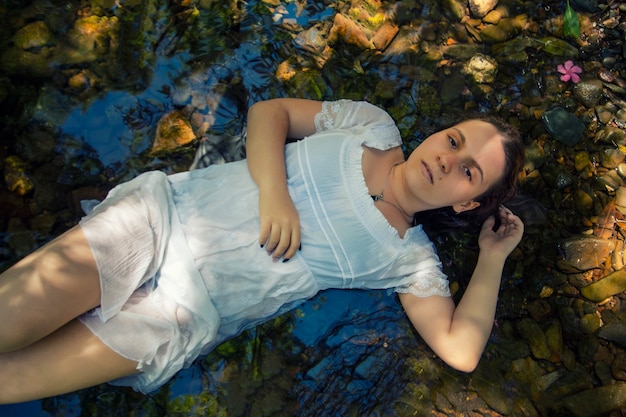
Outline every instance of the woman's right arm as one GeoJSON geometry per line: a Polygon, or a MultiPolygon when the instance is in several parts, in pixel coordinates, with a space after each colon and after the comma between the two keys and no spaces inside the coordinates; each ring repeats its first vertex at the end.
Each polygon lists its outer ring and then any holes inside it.
{"type": "Polygon", "coordinates": [[[298,214],[288,192],[284,150],[287,138],[302,138],[316,132],[314,120],[316,114],[321,111],[322,102],[302,99],[281,98],[256,103],[248,110],[246,149],[248,168],[253,179],[259,188],[260,233],[259,242],[276,261],[281,257],[287,260],[294,256],[300,245],[300,224],[298,214]]]}

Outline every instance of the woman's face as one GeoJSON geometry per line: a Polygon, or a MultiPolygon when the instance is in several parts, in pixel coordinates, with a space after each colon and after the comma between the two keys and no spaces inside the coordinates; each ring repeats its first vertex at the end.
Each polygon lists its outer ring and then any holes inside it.
{"type": "Polygon", "coordinates": [[[418,211],[451,206],[458,212],[472,209],[480,205],[475,200],[501,178],[505,168],[505,157],[503,145],[503,137],[494,125],[484,121],[472,119],[431,135],[409,156],[404,173],[405,186],[408,193],[418,211]]]}

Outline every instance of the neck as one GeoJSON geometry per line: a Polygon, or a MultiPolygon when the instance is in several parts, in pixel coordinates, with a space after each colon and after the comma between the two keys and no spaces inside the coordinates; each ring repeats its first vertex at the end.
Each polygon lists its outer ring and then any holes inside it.
{"type": "Polygon", "coordinates": [[[405,209],[405,202],[399,198],[397,191],[396,183],[400,182],[404,184],[403,176],[404,164],[403,162],[399,162],[392,165],[389,172],[383,192],[384,196],[383,200],[396,208],[402,215],[408,223],[412,223],[413,219],[413,211],[405,209]]]}

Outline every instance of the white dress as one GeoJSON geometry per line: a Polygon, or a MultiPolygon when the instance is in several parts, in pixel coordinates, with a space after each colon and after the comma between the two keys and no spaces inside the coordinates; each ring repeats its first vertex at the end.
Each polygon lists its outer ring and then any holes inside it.
{"type": "Polygon", "coordinates": [[[121,355],[138,362],[139,374],[113,381],[145,393],[156,389],[196,358],[242,330],[284,312],[323,289],[334,288],[389,288],[423,297],[432,295],[449,296],[448,283],[432,244],[420,226],[410,228],[402,239],[374,205],[366,187],[361,166],[363,146],[385,149],[401,145],[399,131],[388,113],[368,103],[342,100],[323,103],[323,110],[315,117],[317,134],[286,146],[286,160],[289,191],[299,213],[301,225],[301,250],[287,262],[274,262],[259,245],[258,190],[250,176],[244,160],[167,176],[160,172],[149,172],[117,187],[81,223],[98,264],[102,290],[102,305],[80,318],[101,340],[121,355]]]}

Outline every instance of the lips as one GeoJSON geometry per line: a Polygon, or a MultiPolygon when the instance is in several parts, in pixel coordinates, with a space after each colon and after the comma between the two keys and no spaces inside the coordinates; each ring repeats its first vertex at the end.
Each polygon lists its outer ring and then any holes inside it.
{"type": "Polygon", "coordinates": [[[433,178],[432,173],[427,163],[423,161],[421,161],[422,163],[422,171],[424,175],[428,180],[430,184],[433,184],[433,178]]]}

